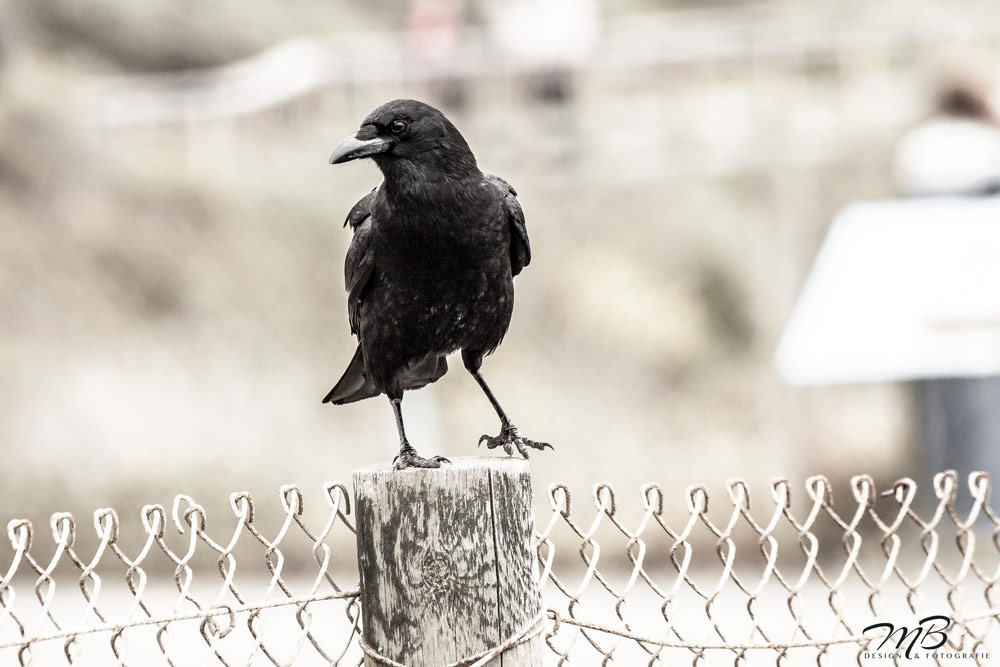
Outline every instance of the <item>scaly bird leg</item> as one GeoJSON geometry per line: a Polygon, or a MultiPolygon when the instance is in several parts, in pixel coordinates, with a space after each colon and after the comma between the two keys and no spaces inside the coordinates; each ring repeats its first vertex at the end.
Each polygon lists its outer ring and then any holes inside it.
{"type": "Polygon", "coordinates": [[[474,370],[469,369],[490,401],[501,421],[501,432],[496,436],[482,435],[479,440],[479,446],[485,442],[487,447],[491,449],[501,446],[508,455],[512,454],[515,447],[524,459],[529,458],[527,448],[542,450],[546,448],[555,449],[547,442],[538,442],[522,437],[519,433],[517,427],[513,424],[492,392],[478,369],[474,370]]]}
{"type": "Polygon", "coordinates": [[[400,438],[400,452],[393,462],[394,470],[402,470],[413,467],[418,468],[438,468],[443,463],[451,463],[448,459],[441,456],[436,456],[429,459],[420,457],[408,441],[405,433],[401,411],[401,398],[390,399],[393,409],[400,438]]]}

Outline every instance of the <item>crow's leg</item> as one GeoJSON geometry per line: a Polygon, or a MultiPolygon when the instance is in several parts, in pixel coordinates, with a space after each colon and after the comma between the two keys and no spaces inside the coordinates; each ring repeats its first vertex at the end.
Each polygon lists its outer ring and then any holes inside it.
{"type": "Polygon", "coordinates": [[[400,451],[398,456],[394,459],[393,466],[395,470],[401,470],[412,467],[423,468],[438,468],[443,463],[451,463],[445,457],[437,456],[427,459],[419,456],[416,451],[409,443],[405,434],[401,410],[401,396],[397,398],[390,398],[400,439],[400,451]]]}
{"type": "Polygon", "coordinates": [[[463,350],[463,361],[467,369],[474,377],[491,403],[501,421],[501,432],[496,436],[482,435],[478,441],[481,446],[484,442],[490,450],[501,446],[508,455],[512,454],[515,447],[524,459],[528,458],[528,448],[542,450],[546,448],[554,449],[549,443],[530,440],[520,435],[516,426],[512,423],[480,372],[482,354],[473,354],[463,350]]]}

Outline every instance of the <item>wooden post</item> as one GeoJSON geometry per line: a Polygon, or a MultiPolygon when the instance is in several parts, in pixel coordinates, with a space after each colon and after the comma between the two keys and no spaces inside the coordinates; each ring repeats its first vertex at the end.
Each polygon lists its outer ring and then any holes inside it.
{"type": "MultiPolygon", "coordinates": [[[[494,648],[510,638],[540,613],[541,601],[537,582],[538,566],[533,543],[533,519],[530,477],[527,460],[499,457],[460,457],[440,468],[393,471],[388,463],[354,471],[363,641],[384,656],[409,667],[440,667],[494,648]]],[[[489,667],[541,667],[544,648],[544,638],[537,636],[488,662],[489,667]]],[[[381,667],[374,661],[366,658],[367,667],[381,667]]]]}

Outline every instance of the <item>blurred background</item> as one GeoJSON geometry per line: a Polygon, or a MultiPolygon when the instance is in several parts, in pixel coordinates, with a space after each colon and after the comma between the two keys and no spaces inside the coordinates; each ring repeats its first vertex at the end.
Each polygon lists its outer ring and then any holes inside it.
{"type": "MultiPolygon", "coordinates": [[[[725,478],[741,476],[760,494],[770,478],[826,474],[837,484],[864,471],[883,484],[906,474],[928,481],[918,461],[919,405],[909,384],[887,381],[794,387],[776,371],[774,352],[834,215],[850,202],[895,197],[893,158],[899,139],[932,115],[942,84],[959,76],[992,93],[1000,72],[1000,7],[988,1],[768,2],[449,0],[146,3],[115,0],[6,0],[0,6],[0,497],[3,519],[26,516],[45,524],[50,513],[113,506],[136,523],[139,506],[188,492],[209,509],[229,515],[228,493],[243,489],[271,500],[287,481],[318,495],[324,480],[348,480],[354,468],[391,459],[398,448],[392,412],[383,398],[340,408],[319,403],[353,355],[341,269],[351,234],[341,226],[349,207],[381,179],[371,163],[328,166],[329,153],[378,104],[397,97],[416,97],[441,108],[466,136],[484,170],[503,176],[518,189],[532,241],[533,263],[517,280],[517,303],[511,329],[483,372],[522,431],[557,448],[531,458],[537,495],[555,481],[584,493],[597,481],[610,481],[638,506],[640,483],[658,481],[682,509],[685,486],[701,482],[721,492],[725,478]]],[[[479,435],[498,431],[494,413],[471,378],[453,363],[450,375],[403,401],[411,439],[422,454],[473,455],[479,435]]]]}

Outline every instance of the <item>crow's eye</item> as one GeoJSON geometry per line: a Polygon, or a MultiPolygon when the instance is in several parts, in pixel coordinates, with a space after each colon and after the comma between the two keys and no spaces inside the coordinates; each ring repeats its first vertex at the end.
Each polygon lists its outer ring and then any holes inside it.
{"type": "Polygon", "coordinates": [[[407,126],[405,122],[398,120],[394,120],[390,125],[390,129],[392,133],[396,134],[400,134],[405,130],[407,126]]]}

